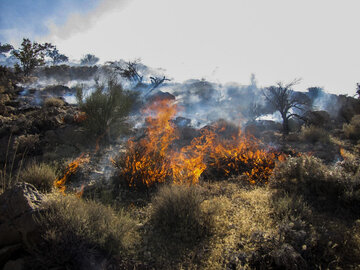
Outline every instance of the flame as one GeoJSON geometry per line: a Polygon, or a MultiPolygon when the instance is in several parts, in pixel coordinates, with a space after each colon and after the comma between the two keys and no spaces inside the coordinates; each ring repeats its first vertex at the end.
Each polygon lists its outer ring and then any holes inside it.
{"type": "Polygon", "coordinates": [[[178,136],[172,120],[177,112],[177,106],[169,100],[154,101],[145,111],[146,115],[147,131],[144,138],[137,140],[133,138],[128,141],[126,153],[111,162],[120,169],[120,177],[125,180],[130,187],[149,187],[155,183],[163,183],[169,181],[176,183],[196,184],[201,176],[228,176],[234,174],[246,174],[252,184],[262,182],[266,183],[275,165],[275,161],[284,159],[284,156],[274,152],[270,152],[260,149],[259,143],[255,139],[241,133],[235,134],[228,138],[218,135],[226,129],[226,125],[222,123],[201,130],[201,136],[194,138],[190,144],[180,149],[176,149],[176,140],[178,136]]]}
{"type": "Polygon", "coordinates": [[[86,120],[87,118],[87,116],[85,112],[80,112],[74,115],[74,120],[76,123],[80,123],[86,120]]]}
{"type": "Polygon", "coordinates": [[[65,185],[68,178],[78,170],[78,168],[82,163],[89,162],[89,157],[84,154],[81,154],[78,158],[68,164],[66,169],[65,173],[62,178],[57,178],[54,182],[54,186],[59,189],[60,192],[65,195],[65,191],[66,187],[65,185]]]}

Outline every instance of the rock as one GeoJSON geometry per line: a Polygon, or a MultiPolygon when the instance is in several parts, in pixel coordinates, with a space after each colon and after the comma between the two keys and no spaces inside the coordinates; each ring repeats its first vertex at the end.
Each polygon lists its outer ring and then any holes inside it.
{"type": "Polygon", "coordinates": [[[16,245],[12,245],[4,247],[0,249],[0,267],[4,265],[11,257],[14,253],[21,249],[22,245],[20,244],[14,244],[16,245]]]}
{"type": "Polygon", "coordinates": [[[11,245],[22,243],[26,246],[32,246],[28,244],[37,237],[37,232],[38,226],[33,218],[39,213],[39,208],[44,196],[43,194],[39,193],[33,185],[26,183],[18,183],[13,187],[5,191],[0,197],[0,248],[11,245]]]}
{"type": "Polygon", "coordinates": [[[6,263],[3,268],[3,270],[21,270],[25,269],[24,260],[25,259],[20,258],[16,260],[11,260],[6,263]]]}

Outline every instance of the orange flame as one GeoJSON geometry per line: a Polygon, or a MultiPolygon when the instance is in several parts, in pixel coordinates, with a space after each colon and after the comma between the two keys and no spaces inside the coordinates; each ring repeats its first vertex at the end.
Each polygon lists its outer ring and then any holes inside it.
{"type": "Polygon", "coordinates": [[[89,157],[88,157],[83,154],[82,153],[79,157],[67,165],[67,169],[66,169],[65,173],[61,179],[57,178],[54,182],[54,186],[59,189],[60,192],[65,195],[65,191],[66,187],[65,185],[68,178],[78,170],[78,168],[82,163],[89,162],[89,157]]]}
{"type": "Polygon", "coordinates": [[[227,128],[224,124],[202,129],[201,136],[193,139],[190,145],[184,147],[179,150],[175,149],[174,141],[178,138],[175,128],[171,121],[177,112],[177,106],[167,100],[153,102],[144,112],[148,115],[146,122],[148,126],[146,136],[138,141],[129,140],[126,154],[113,161],[114,165],[120,169],[120,177],[126,180],[129,186],[138,187],[149,187],[155,183],[161,183],[169,181],[176,183],[183,183],[194,184],[198,182],[201,175],[216,175],[247,174],[251,183],[262,182],[266,183],[275,165],[276,158],[280,160],[284,157],[274,152],[268,152],[260,149],[258,142],[254,139],[239,132],[230,138],[223,138],[219,134],[227,128]]]}
{"type": "Polygon", "coordinates": [[[87,116],[85,112],[80,112],[74,115],[74,120],[76,123],[80,123],[86,120],[87,118],[87,116]]]}

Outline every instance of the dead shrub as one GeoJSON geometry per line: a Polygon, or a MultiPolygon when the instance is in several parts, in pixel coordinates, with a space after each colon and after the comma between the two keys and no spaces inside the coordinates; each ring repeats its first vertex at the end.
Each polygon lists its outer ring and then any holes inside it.
{"type": "Polygon", "coordinates": [[[92,263],[96,262],[96,258],[108,258],[113,255],[122,256],[126,256],[131,253],[132,248],[137,241],[136,222],[124,212],[117,213],[109,207],[100,204],[92,201],[85,201],[73,195],[63,196],[59,194],[48,195],[48,199],[43,204],[43,212],[38,220],[41,230],[43,241],[35,247],[37,260],[45,269],[57,267],[68,269],[89,269],[92,263]]]}
{"type": "Polygon", "coordinates": [[[319,127],[313,126],[305,127],[304,125],[301,129],[301,134],[300,136],[302,140],[310,143],[314,143],[318,142],[325,143],[329,143],[330,141],[330,137],[328,132],[324,129],[319,127]]]}
{"type": "Polygon", "coordinates": [[[56,178],[56,174],[54,169],[50,166],[44,163],[36,163],[34,162],[27,165],[24,170],[21,171],[19,179],[21,181],[29,183],[33,185],[39,190],[43,192],[47,192],[51,191],[54,182],[56,178]]]}
{"type": "Polygon", "coordinates": [[[44,105],[46,107],[60,107],[64,105],[65,103],[62,99],[53,97],[51,97],[46,99],[45,98],[44,105]]]}
{"type": "Polygon", "coordinates": [[[343,127],[343,131],[346,137],[349,139],[357,140],[360,139],[360,115],[356,115],[354,116],[353,116],[349,124],[344,124],[343,127]]]}
{"type": "Polygon", "coordinates": [[[33,134],[28,135],[21,135],[14,139],[13,149],[18,151],[18,152],[22,153],[26,151],[28,152],[32,152],[36,151],[40,141],[39,136],[39,134],[33,134]]]}

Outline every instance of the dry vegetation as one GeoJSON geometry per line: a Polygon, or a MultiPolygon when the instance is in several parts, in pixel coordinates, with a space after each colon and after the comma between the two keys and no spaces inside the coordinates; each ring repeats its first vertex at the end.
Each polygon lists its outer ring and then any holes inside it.
{"type": "Polygon", "coordinates": [[[43,192],[49,192],[53,188],[55,179],[56,179],[56,174],[53,168],[49,165],[45,163],[37,163],[33,162],[29,164],[21,171],[19,178],[22,181],[29,183],[33,185],[39,190],[43,192]]]}
{"type": "MultiPolygon", "coordinates": [[[[198,132],[200,137],[191,138],[189,146],[177,145],[178,131],[172,123],[173,107],[164,106],[163,119],[147,117],[147,126],[123,146],[124,152],[113,161],[115,173],[107,180],[101,172],[96,171],[101,180],[84,188],[84,192],[72,193],[82,183],[90,182],[91,174],[78,168],[94,166],[91,159],[102,160],[101,146],[87,147],[77,144],[83,153],[76,158],[71,151],[67,152],[65,143],[74,139],[70,131],[59,144],[71,162],[64,166],[61,159],[57,160],[61,173],[57,174],[47,158],[38,151],[44,137],[54,137],[69,127],[62,120],[56,133],[52,124],[48,131],[41,134],[19,133],[9,138],[5,161],[0,173],[0,194],[17,181],[29,182],[44,194],[41,210],[36,217],[40,238],[26,253],[28,257],[26,266],[30,269],[360,269],[360,166],[359,151],[355,146],[360,137],[360,115],[355,115],[348,124],[337,125],[337,130],[311,125],[286,135],[267,129],[269,143],[277,144],[279,151],[264,147],[263,143],[252,137],[243,136],[239,130],[223,121],[219,121],[219,126],[207,127],[198,132]],[[314,152],[313,156],[291,148],[295,145],[314,152]],[[314,157],[321,150],[330,157],[330,161],[314,157]],[[330,148],[336,152],[334,158],[328,154],[330,148]],[[236,135],[230,134],[229,130],[236,130],[236,135]],[[55,179],[58,189],[53,188],[55,179]]],[[[136,98],[123,89],[117,82],[109,80],[107,86],[98,84],[96,92],[84,99],[80,88],[78,96],[80,110],[70,112],[70,122],[83,140],[92,132],[98,139],[115,134],[110,130],[127,129],[125,121],[136,98]],[[75,115],[82,115],[81,121],[76,121],[75,115]]],[[[52,98],[45,101],[45,107],[65,109],[66,105],[62,100],[52,98]]],[[[55,142],[47,138],[48,145],[55,142]]]]}

